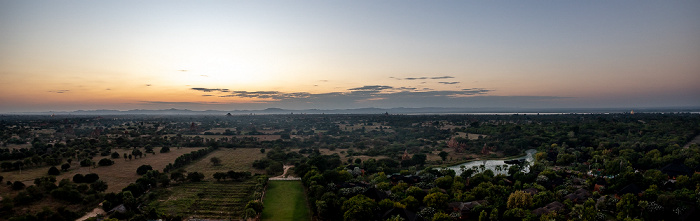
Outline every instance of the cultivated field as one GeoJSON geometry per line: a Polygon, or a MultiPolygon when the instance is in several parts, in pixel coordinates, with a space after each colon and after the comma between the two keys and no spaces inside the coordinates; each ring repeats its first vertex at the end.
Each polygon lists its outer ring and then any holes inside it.
{"type": "Polygon", "coordinates": [[[166,194],[161,195],[159,199],[152,202],[149,207],[154,208],[161,213],[185,218],[208,219],[239,219],[244,217],[244,208],[250,199],[251,201],[255,186],[257,182],[255,177],[245,181],[239,182],[228,181],[222,182],[207,181],[197,182],[190,182],[174,185],[166,189],[166,194]]]}
{"type": "Polygon", "coordinates": [[[308,208],[305,197],[303,187],[300,181],[269,181],[264,201],[264,208],[261,219],[270,221],[287,220],[310,220],[309,208],[308,208]]]}
{"type": "Polygon", "coordinates": [[[261,153],[259,148],[238,148],[234,149],[224,148],[219,148],[219,149],[207,155],[196,162],[194,162],[183,168],[185,171],[192,172],[199,172],[205,174],[205,180],[214,180],[213,174],[217,172],[226,172],[231,170],[236,171],[249,171],[253,174],[257,173],[264,174],[265,170],[259,170],[252,167],[252,163],[256,160],[264,158],[265,154],[261,153]],[[211,162],[211,158],[216,157],[221,160],[221,165],[215,167],[211,162]]]}

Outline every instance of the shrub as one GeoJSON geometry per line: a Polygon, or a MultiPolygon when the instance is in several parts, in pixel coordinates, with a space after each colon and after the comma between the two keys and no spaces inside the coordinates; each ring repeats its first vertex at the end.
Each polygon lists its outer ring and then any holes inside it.
{"type": "Polygon", "coordinates": [[[94,173],[89,173],[91,174],[86,174],[83,179],[84,183],[93,183],[99,180],[99,175],[94,173]]]}
{"type": "Polygon", "coordinates": [[[16,182],[12,183],[12,189],[15,190],[19,190],[24,189],[26,185],[22,182],[18,181],[14,181],[16,182]]]}
{"type": "Polygon", "coordinates": [[[114,164],[114,161],[111,160],[106,158],[101,159],[98,163],[101,166],[110,166],[114,164]]]}
{"type": "Polygon", "coordinates": [[[138,175],[143,175],[147,173],[148,171],[153,170],[152,167],[153,166],[147,165],[142,165],[136,169],[138,170],[136,171],[138,175]]]}
{"type": "Polygon", "coordinates": [[[187,179],[190,180],[192,182],[198,182],[202,180],[205,177],[204,174],[196,172],[190,172],[189,174],[188,172],[187,179]]]}
{"type": "Polygon", "coordinates": [[[72,179],[74,183],[81,183],[85,182],[84,180],[84,176],[81,174],[75,174],[72,179]]]}
{"type": "Polygon", "coordinates": [[[51,175],[59,175],[60,173],[59,169],[58,169],[54,166],[53,166],[48,170],[48,174],[51,175]]]}
{"type": "Polygon", "coordinates": [[[61,165],[61,169],[64,171],[66,171],[71,167],[69,163],[64,163],[66,164],[61,165]]]}
{"type": "Polygon", "coordinates": [[[89,159],[85,159],[81,161],[80,160],[80,165],[81,167],[85,167],[92,166],[92,161],[89,159]]]}

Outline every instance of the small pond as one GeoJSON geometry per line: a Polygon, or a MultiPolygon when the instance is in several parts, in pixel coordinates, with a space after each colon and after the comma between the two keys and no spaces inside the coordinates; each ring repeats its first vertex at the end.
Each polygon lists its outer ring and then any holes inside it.
{"type": "MultiPolygon", "coordinates": [[[[534,161],[534,156],[538,151],[534,149],[530,149],[525,151],[526,155],[522,157],[502,160],[481,160],[473,161],[462,164],[449,167],[447,168],[454,170],[458,176],[462,173],[461,166],[464,166],[465,170],[471,168],[475,166],[478,167],[481,165],[485,165],[485,169],[490,170],[494,172],[494,174],[507,174],[507,169],[499,171],[496,170],[496,166],[499,165],[502,167],[505,165],[512,166],[505,163],[504,161],[509,160],[517,160],[524,159],[531,165],[534,161]]],[[[529,172],[529,166],[522,169],[525,172],[529,172]]]]}

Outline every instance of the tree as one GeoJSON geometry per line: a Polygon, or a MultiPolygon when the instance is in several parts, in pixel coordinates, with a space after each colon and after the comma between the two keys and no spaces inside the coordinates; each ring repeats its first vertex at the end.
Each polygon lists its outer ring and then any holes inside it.
{"type": "Polygon", "coordinates": [[[75,174],[72,179],[74,183],[83,183],[84,181],[84,176],[81,174],[75,174]]]}
{"type": "Polygon", "coordinates": [[[630,193],[628,193],[623,195],[619,201],[617,202],[616,207],[618,211],[617,218],[621,220],[631,216],[636,213],[637,204],[637,200],[636,196],[630,193]]]}
{"type": "Polygon", "coordinates": [[[149,165],[142,165],[138,167],[136,172],[137,172],[138,175],[143,175],[147,173],[148,171],[153,170],[151,166],[149,165]]]}
{"type": "Polygon", "coordinates": [[[170,152],[170,148],[166,146],[165,146],[161,148],[159,152],[161,153],[165,153],[170,152]]]}
{"type": "Polygon", "coordinates": [[[513,192],[508,198],[507,203],[507,207],[510,209],[517,208],[521,208],[525,209],[529,208],[532,204],[532,197],[530,194],[520,190],[513,192]]]}
{"type": "Polygon", "coordinates": [[[446,161],[446,160],[448,156],[450,154],[444,151],[441,151],[438,155],[441,157],[442,161],[446,161]]]}
{"type": "Polygon", "coordinates": [[[498,210],[499,209],[495,208],[491,211],[490,217],[489,217],[491,221],[497,221],[498,219],[498,210]]]}
{"type": "Polygon", "coordinates": [[[115,152],[114,151],[111,155],[111,158],[115,159],[120,158],[120,157],[119,153],[115,152]]]}
{"type": "Polygon", "coordinates": [[[98,163],[98,165],[103,166],[109,166],[114,164],[114,161],[111,160],[106,158],[101,159],[98,163]]]}
{"type": "Polygon", "coordinates": [[[415,154],[412,156],[412,160],[415,164],[423,166],[424,165],[427,158],[428,157],[424,154],[422,154],[418,153],[420,154],[415,154]]]}
{"type": "Polygon", "coordinates": [[[60,171],[54,166],[53,166],[48,170],[48,174],[51,175],[59,175],[60,173],[60,171]]]}
{"type": "Polygon", "coordinates": [[[85,159],[81,161],[80,162],[80,166],[83,167],[87,167],[92,166],[92,161],[89,159],[85,159]]]}
{"type": "Polygon", "coordinates": [[[369,198],[363,195],[359,194],[351,198],[343,203],[342,208],[343,213],[343,217],[345,221],[356,220],[375,220],[374,214],[379,208],[376,202],[369,198]]]}
{"type": "Polygon", "coordinates": [[[180,172],[179,172],[175,171],[177,172],[172,172],[170,176],[170,179],[176,181],[181,181],[185,180],[185,176],[180,172]]]}
{"type": "Polygon", "coordinates": [[[221,160],[217,157],[212,157],[211,159],[210,157],[210,162],[215,166],[220,166],[221,164],[221,160]]]}
{"type": "Polygon", "coordinates": [[[67,171],[70,167],[70,164],[66,163],[67,164],[63,164],[61,167],[61,168],[63,171],[67,171]]]}
{"type": "Polygon", "coordinates": [[[441,211],[435,213],[432,218],[432,221],[452,221],[452,218],[447,214],[441,211]]]}
{"type": "Polygon", "coordinates": [[[262,212],[264,207],[262,202],[255,200],[251,200],[246,204],[245,209],[251,209],[255,210],[256,214],[262,212]]]}
{"type": "Polygon", "coordinates": [[[487,221],[488,219],[488,215],[486,211],[484,210],[483,209],[480,213],[478,220],[481,221],[487,221]]]}
{"type": "Polygon", "coordinates": [[[90,184],[90,188],[95,191],[98,192],[103,192],[107,190],[108,189],[108,185],[105,181],[99,180],[97,180],[97,181],[90,184]]]}
{"type": "MultiPolygon", "coordinates": [[[[12,189],[15,190],[19,190],[24,189],[25,185],[26,186],[23,182],[18,181],[14,181],[16,182],[12,183],[12,189]]],[[[8,182],[10,182],[9,180],[8,182]]]]}
{"type": "Polygon", "coordinates": [[[217,172],[213,174],[213,176],[217,181],[221,181],[219,180],[223,179],[225,180],[228,175],[227,173],[221,172],[217,172]]]}
{"type": "Polygon", "coordinates": [[[431,193],[425,196],[423,200],[423,201],[426,205],[426,206],[438,209],[442,209],[442,208],[446,207],[447,204],[449,200],[449,195],[446,194],[441,192],[434,192],[436,193],[431,193]]]}
{"type": "Polygon", "coordinates": [[[90,174],[86,174],[83,179],[83,182],[88,183],[93,183],[99,180],[99,175],[95,173],[88,173],[90,174]]]}
{"type": "Polygon", "coordinates": [[[132,149],[132,154],[130,155],[133,155],[135,157],[142,157],[143,155],[143,153],[138,149],[134,149],[133,151],[132,149]]]}
{"type": "Polygon", "coordinates": [[[198,182],[202,180],[205,177],[204,174],[196,172],[190,172],[189,174],[188,172],[187,179],[190,180],[192,182],[198,182]]]}

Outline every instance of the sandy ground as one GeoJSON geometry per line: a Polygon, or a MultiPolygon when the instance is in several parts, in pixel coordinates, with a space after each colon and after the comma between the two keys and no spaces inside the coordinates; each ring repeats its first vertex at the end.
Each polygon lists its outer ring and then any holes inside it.
{"type": "Polygon", "coordinates": [[[683,147],[685,148],[689,148],[691,144],[695,143],[696,144],[700,144],[700,135],[697,136],[683,147]]]}
{"type": "Polygon", "coordinates": [[[288,176],[288,170],[293,167],[295,166],[291,165],[284,165],[283,167],[284,171],[282,175],[274,177],[272,178],[295,178],[293,177],[288,176]]]}
{"type": "Polygon", "coordinates": [[[94,209],[90,212],[89,212],[80,218],[75,221],[83,221],[88,219],[92,217],[95,217],[101,214],[104,215],[106,215],[106,213],[102,208],[102,204],[101,204],[96,208],[94,209]]]}

